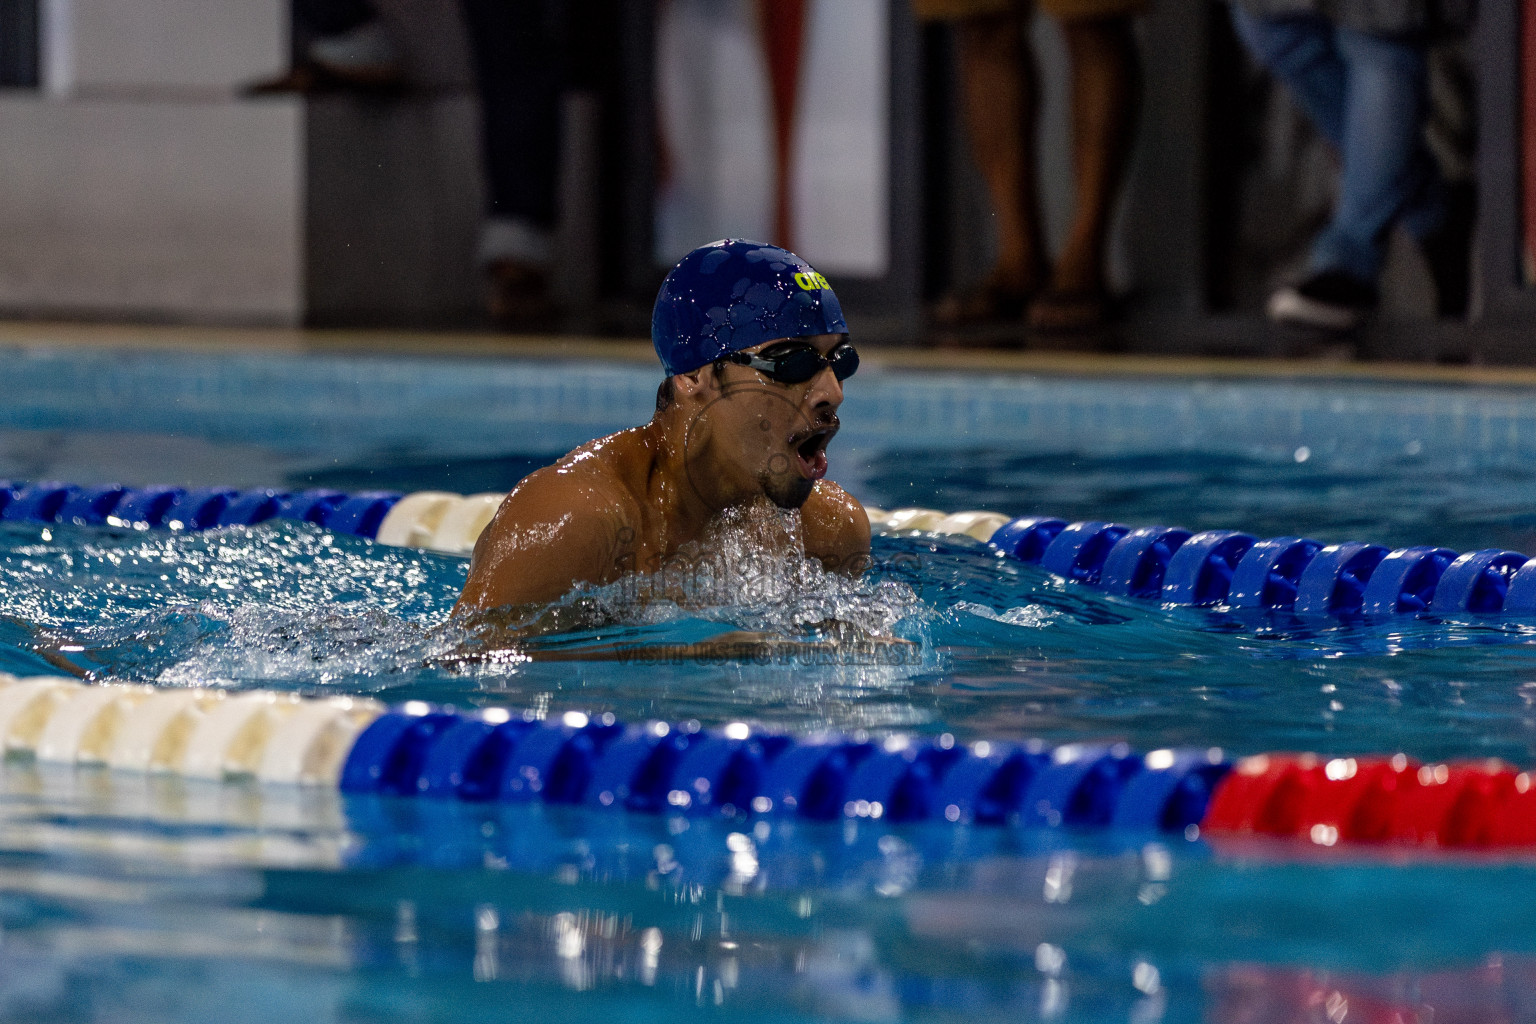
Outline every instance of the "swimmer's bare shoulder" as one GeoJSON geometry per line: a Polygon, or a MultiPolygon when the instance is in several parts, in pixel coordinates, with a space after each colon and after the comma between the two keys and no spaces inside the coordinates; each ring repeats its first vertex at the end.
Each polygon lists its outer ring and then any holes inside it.
{"type": "Polygon", "coordinates": [[[871,532],[868,517],[861,504],[832,480],[819,480],[802,508],[802,521],[807,555],[819,559],[828,570],[858,577],[869,565],[871,532]]]}
{"type": "Polygon", "coordinates": [[[632,568],[634,524],[638,516],[637,502],[613,468],[610,450],[595,442],[577,449],[555,464],[528,475],[508,494],[476,543],[466,584],[453,613],[460,616],[509,607],[547,604],[561,598],[578,583],[607,583],[632,568]]]}

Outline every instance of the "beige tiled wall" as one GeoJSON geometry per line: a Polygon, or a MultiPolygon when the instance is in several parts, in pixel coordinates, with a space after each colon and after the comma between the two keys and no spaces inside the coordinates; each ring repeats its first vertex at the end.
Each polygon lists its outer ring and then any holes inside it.
{"type": "Polygon", "coordinates": [[[303,278],[304,110],[294,101],[170,103],[122,98],[61,100],[13,92],[0,98],[0,176],[5,196],[0,205],[0,309],[23,314],[145,317],[200,321],[291,323],[302,317],[303,278]]]}
{"type": "Polygon", "coordinates": [[[400,99],[246,97],[242,87],[282,71],[289,61],[288,0],[43,0],[43,90],[0,94],[0,315],[284,325],[306,322],[463,323],[477,315],[481,285],[471,257],[482,204],[477,118],[456,0],[381,0],[380,9],[401,47],[414,90],[400,99]]]}
{"type": "Polygon", "coordinates": [[[44,0],[44,75],[54,95],[108,91],[196,90],[234,90],[244,83],[277,73],[288,58],[288,13],[286,0],[44,0]]]}

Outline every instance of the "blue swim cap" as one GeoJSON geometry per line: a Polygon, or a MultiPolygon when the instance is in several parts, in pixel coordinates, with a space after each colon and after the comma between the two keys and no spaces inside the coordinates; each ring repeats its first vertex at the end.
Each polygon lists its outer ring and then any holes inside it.
{"type": "Polygon", "coordinates": [[[800,257],[774,245],[739,239],[725,239],[694,249],[674,267],[662,284],[652,312],[652,342],[668,376],[693,371],[725,355],[780,338],[848,333],[840,304],[828,282],[800,257]]]}

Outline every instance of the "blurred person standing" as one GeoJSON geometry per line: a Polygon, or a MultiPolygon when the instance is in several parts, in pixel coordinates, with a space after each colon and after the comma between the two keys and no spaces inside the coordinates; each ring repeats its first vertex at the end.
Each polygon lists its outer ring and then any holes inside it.
{"type": "MultiPolygon", "coordinates": [[[[493,322],[504,329],[544,329],[555,326],[557,314],[550,287],[560,141],[560,104],[568,82],[567,23],[574,0],[459,0],[480,107],[480,139],[488,203],[476,255],[487,282],[487,305],[493,322]]],[[[291,68],[279,78],[252,86],[250,92],[402,91],[406,81],[403,56],[386,23],[375,0],[291,0],[293,55],[291,68]]],[[[442,4],[442,16],[456,17],[452,1],[442,4]]]]}
{"type": "Polygon", "coordinates": [[[489,204],[476,256],[487,278],[489,311],[497,325],[505,329],[544,329],[554,326],[558,311],[551,294],[560,132],[560,104],[567,82],[567,3],[563,0],[462,0],[481,105],[482,145],[489,204]]]}
{"type": "Polygon", "coordinates": [[[292,55],[289,69],[279,77],[251,85],[246,91],[253,95],[277,93],[313,93],[334,90],[394,90],[403,84],[404,74],[399,51],[371,0],[292,0],[290,7],[290,32],[292,55]]]}
{"type": "Polygon", "coordinates": [[[1306,277],[1273,293],[1266,312],[1276,322],[1336,332],[1352,331],[1375,309],[1390,227],[1400,222],[1421,247],[1437,289],[1436,306],[1440,316],[1464,316],[1468,299],[1468,262],[1475,198],[1470,181],[1449,186],[1425,140],[1431,42],[1445,34],[1465,29],[1470,17],[1471,0],[1230,0],[1235,32],[1260,64],[1285,85],[1313,125],[1340,157],[1339,187],[1331,219],[1313,241],[1306,277]]]}
{"type": "Polygon", "coordinates": [[[1111,316],[1111,303],[1106,270],[1107,239],[1132,149],[1141,88],[1141,70],[1132,17],[1145,9],[1148,0],[1040,0],[1040,8],[1060,23],[1071,65],[1071,113],[1075,208],[1068,239],[1052,267],[1043,238],[1037,183],[1037,74],[1025,33],[1033,5],[1029,0],[912,0],[920,20],[952,22],[955,28],[962,109],[971,147],[997,218],[998,253],[991,272],[979,288],[945,297],[934,312],[942,327],[1023,317],[1036,331],[1084,331],[1101,327],[1111,316]]]}

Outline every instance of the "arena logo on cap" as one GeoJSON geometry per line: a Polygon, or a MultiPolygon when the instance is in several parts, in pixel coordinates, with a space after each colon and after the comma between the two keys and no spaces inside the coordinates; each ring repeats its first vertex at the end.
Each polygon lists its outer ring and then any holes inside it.
{"type": "Polygon", "coordinates": [[[813,272],[797,272],[794,276],[795,281],[802,290],[830,289],[830,284],[820,273],[813,272]]]}

